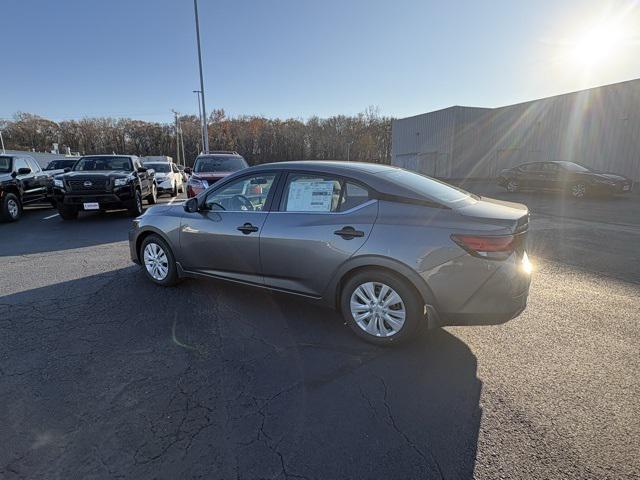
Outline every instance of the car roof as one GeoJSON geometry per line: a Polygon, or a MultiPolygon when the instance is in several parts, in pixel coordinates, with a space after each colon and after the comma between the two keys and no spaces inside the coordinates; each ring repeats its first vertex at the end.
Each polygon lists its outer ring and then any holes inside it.
{"type": "Polygon", "coordinates": [[[77,159],[82,158],[89,157],[93,158],[100,157],[106,158],[123,157],[127,157],[131,159],[135,158],[139,158],[135,155],[121,154],[86,154],[88,155],[83,155],[77,159]]]}

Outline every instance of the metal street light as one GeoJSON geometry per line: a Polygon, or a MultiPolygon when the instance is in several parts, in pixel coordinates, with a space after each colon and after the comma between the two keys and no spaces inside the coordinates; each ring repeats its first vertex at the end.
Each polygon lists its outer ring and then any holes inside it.
{"type": "Polygon", "coordinates": [[[207,119],[205,101],[205,93],[203,77],[202,64],[199,21],[198,12],[198,5],[197,0],[194,0],[194,4],[195,20],[199,67],[200,85],[203,125],[203,149],[205,154],[209,154],[209,143],[208,136],[207,119]]]}
{"type": "Polygon", "coordinates": [[[199,117],[200,121],[201,139],[201,146],[204,151],[204,141],[205,137],[203,121],[202,113],[201,98],[200,100],[201,91],[199,90],[192,90],[194,91],[192,92],[197,94],[197,100],[199,117]]]}

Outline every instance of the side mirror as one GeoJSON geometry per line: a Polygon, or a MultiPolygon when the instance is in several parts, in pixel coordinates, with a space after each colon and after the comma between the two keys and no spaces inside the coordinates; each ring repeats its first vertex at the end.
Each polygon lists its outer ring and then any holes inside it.
{"type": "Polygon", "coordinates": [[[184,170],[184,172],[188,174],[192,174],[192,170],[191,167],[185,167],[184,170]]]}
{"type": "Polygon", "coordinates": [[[71,171],[71,168],[67,167],[62,170],[64,171],[62,172],[67,173],[71,171]]]}
{"type": "Polygon", "coordinates": [[[196,197],[192,197],[194,198],[191,198],[185,202],[184,207],[185,212],[190,213],[194,213],[198,211],[198,200],[196,197]]]}
{"type": "Polygon", "coordinates": [[[147,172],[147,168],[143,167],[138,167],[137,172],[142,173],[147,172]]]}
{"type": "Polygon", "coordinates": [[[155,170],[153,169],[147,169],[147,171],[150,175],[154,175],[155,174],[155,170]]]}
{"type": "Polygon", "coordinates": [[[19,176],[20,175],[23,175],[30,174],[32,170],[30,169],[32,168],[28,168],[22,167],[24,168],[19,168],[17,172],[19,176]]]}

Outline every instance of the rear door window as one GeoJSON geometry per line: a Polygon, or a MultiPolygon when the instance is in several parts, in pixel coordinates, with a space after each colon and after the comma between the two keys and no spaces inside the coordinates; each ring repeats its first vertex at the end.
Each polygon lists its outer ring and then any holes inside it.
{"type": "Polygon", "coordinates": [[[311,212],[324,213],[337,212],[339,207],[341,197],[342,187],[341,181],[336,177],[325,175],[291,174],[288,178],[283,198],[283,211],[292,212],[311,212]]]}

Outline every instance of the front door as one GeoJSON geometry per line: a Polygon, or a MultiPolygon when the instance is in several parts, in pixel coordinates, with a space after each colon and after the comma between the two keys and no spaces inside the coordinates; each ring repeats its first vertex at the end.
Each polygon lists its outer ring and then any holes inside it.
{"type": "Polygon", "coordinates": [[[378,202],[370,198],[368,190],[363,185],[330,175],[290,173],[285,184],[279,208],[270,213],[263,227],[260,239],[261,258],[264,281],[267,286],[317,297],[322,296],[327,285],[339,267],[353,255],[366,241],[377,218],[378,202]]]}
{"type": "Polygon", "coordinates": [[[181,255],[178,260],[185,270],[251,283],[262,284],[259,241],[263,226],[268,214],[266,208],[273,193],[272,188],[277,176],[274,172],[243,176],[213,189],[207,194],[201,210],[195,213],[186,213],[182,219],[180,235],[181,255]]]}

